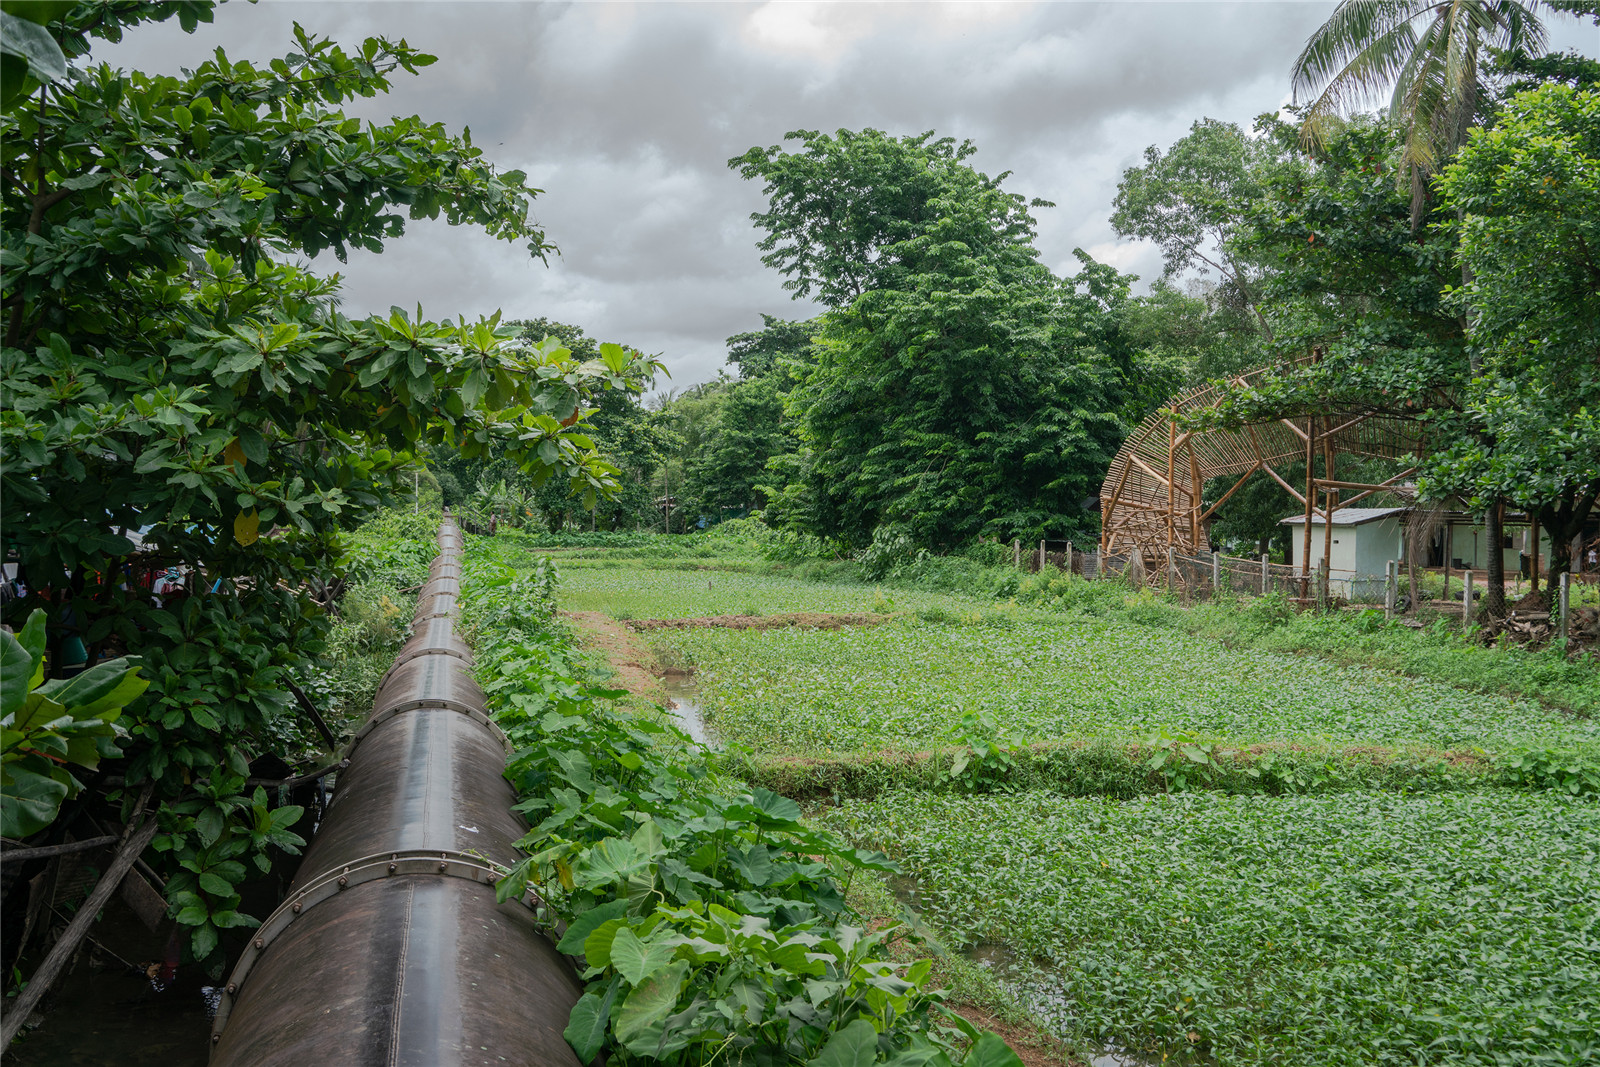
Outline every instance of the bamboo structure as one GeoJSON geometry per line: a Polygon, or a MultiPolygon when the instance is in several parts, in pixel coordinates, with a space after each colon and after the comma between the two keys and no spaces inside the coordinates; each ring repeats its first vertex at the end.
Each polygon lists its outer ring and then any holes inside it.
{"type": "MultiPolygon", "coordinates": [[[[1312,554],[1312,521],[1358,503],[1375,493],[1396,490],[1417,470],[1413,465],[1381,483],[1360,483],[1335,478],[1338,455],[1399,460],[1420,455],[1426,443],[1416,422],[1389,414],[1328,410],[1309,415],[1269,419],[1232,428],[1183,429],[1181,419],[1218,406],[1223,392],[1214,384],[1177,394],[1163,410],[1150,416],[1130,435],[1112,461],[1101,490],[1101,553],[1141,556],[1147,567],[1166,559],[1169,548],[1192,556],[1208,550],[1208,523],[1217,510],[1258,471],[1273,479],[1305,509],[1304,545],[1308,581],[1312,554]],[[1305,486],[1294,487],[1274,468],[1294,462],[1307,464],[1305,486]],[[1221,476],[1235,479],[1215,503],[1203,503],[1205,483],[1221,476]],[[1323,470],[1318,476],[1313,459],[1321,452],[1323,470]]],[[[1229,388],[1249,387],[1284,368],[1263,365],[1228,379],[1229,388]]],[[[1323,555],[1326,560],[1330,542],[1325,533],[1323,555]]]]}

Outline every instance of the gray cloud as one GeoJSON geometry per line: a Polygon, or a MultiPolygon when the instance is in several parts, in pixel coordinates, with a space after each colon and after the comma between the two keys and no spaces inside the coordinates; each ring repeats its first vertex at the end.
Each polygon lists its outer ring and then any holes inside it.
{"type": "MultiPolygon", "coordinates": [[[[471,132],[493,161],[526,170],[542,194],[535,215],[562,252],[547,267],[474,231],[415,224],[381,255],[353,253],[349,265],[318,261],[318,268],[342,271],[346,311],[358,315],[421,302],[429,315],[543,315],[580,325],[593,335],[662,353],[678,387],[713,376],[722,363],[724,337],[760,326],[760,312],[796,319],[815,309],[789,300],[776,273],[761,266],[748,215],[763,205],[758,188],[728,170],[725,161],[754,145],[776,144],[788,130],[877,127],[901,134],[933,130],[977,143],[976,165],[989,172],[1014,171],[1007,187],[1058,203],[1039,214],[1041,253],[1058,270],[1075,268],[1074,246],[1149,278],[1160,271],[1153,250],[1117,241],[1106,220],[1119,176],[1151,144],[1169,144],[1202,115],[1244,122],[1285,102],[1288,65],[1333,3],[555,4],[284,2],[225,5],[213,25],[186,36],[173,24],[136,31],[98,56],[123,66],[162,71],[199,64],[220,44],[235,58],[267,59],[291,49],[293,21],[349,46],[372,34],[400,37],[440,58],[415,79],[401,74],[391,95],[348,109],[374,120],[412,112],[471,132]]],[[[1555,45],[1595,51],[1592,28],[1558,22],[1555,45]]]]}

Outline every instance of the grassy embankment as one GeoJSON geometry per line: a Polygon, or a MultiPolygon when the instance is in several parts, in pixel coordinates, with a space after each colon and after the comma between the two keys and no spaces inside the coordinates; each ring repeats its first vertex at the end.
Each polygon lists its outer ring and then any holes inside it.
{"type": "MultiPolygon", "coordinates": [[[[1445,632],[1287,615],[1275,601],[1185,609],[1110,584],[976,572],[975,596],[939,592],[951,574],[901,575],[897,585],[860,585],[840,564],[782,570],[744,551],[700,556],[697,566],[726,567],[710,588],[681,579],[682,558],[569,558],[562,600],[626,617],[890,608],[907,613],[891,624],[866,630],[672,631],[650,636],[661,656],[698,671],[701,705],[747,775],[799,793],[845,797],[822,821],[899,856],[916,882],[918,902],[953,945],[998,941],[1019,958],[1008,987],[1069,1040],[1200,1062],[1493,1062],[1500,1057],[1582,1063],[1597,1037],[1596,874],[1600,826],[1594,801],[1539,787],[1593,781],[1596,724],[1515,694],[1540,695],[1586,713],[1600,700],[1591,667],[1515,650],[1476,648],[1445,632]],[[1528,750],[1562,753],[1528,771],[1517,765],[1528,750]],[[1321,658],[1286,654],[1317,645],[1321,658]],[[825,581],[793,582],[796,569],[825,581]]],[[[952,964],[974,999],[998,999],[968,964],[952,964]]],[[[883,887],[862,899],[886,914],[895,908],[883,887]]]]}

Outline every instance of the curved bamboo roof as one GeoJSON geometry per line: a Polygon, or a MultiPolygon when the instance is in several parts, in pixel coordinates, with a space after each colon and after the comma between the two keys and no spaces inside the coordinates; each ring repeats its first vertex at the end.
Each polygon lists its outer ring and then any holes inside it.
{"type": "MultiPolygon", "coordinates": [[[[1109,467],[1101,492],[1102,552],[1120,554],[1138,552],[1150,560],[1164,559],[1169,546],[1190,555],[1208,548],[1207,527],[1214,512],[1256,471],[1262,471],[1286,489],[1310,514],[1323,515],[1382,491],[1396,491],[1414,467],[1378,484],[1336,480],[1338,455],[1395,459],[1418,455],[1426,445],[1417,422],[1389,414],[1339,411],[1264,420],[1233,428],[1183,430],[1170,413],[1185,414],[1216,407],[1224,391],[1214,382],[1179,394],[1161,411],[1148,417],[1126,440],[1109,467]],[[1274,468],[1304,461],[1311,455],[1322,455],[1324,474],[1310,486],[1291,484],[1274,468]],[[1208,507],[1201,499],[1207,480],[1230,475],[1236,480],[1224,496],[1208,507]]],[[[1257,367],[1228,379],[1227,386],[1248,386],[1280,371],[1281,365],[1257,367]]]]}

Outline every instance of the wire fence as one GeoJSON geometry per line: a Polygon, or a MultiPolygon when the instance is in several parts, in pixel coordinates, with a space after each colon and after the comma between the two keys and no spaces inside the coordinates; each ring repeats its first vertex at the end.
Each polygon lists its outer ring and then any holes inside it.
{"type": "MultiPolygon", "coordinates": [[[[1481,605],[1485,589],[1485,572],[1420,568],[1415,573],[1417,590],[1410,589],[1412,575],[1400,561],[1390,562],[1386,571],[1377,573],[1320,566],[1320,561],[1308,569],[1271,560],[1268,555],[1252,558],[1215,553],[1188,554],[1173,549],[1166,560],[1151,561],[1138,553],[1100,553],[1097,545],[1084,552],[1068,541],[1042,541],[1026,547],[1014,540],[1012,548],[1015,565],[1032,573],[1051,567],[1090,579],[1112,578],[1169,590],[1187,600],[1279,594],[1294,600],[1331,607],[1356,606],[1382,608],[1391,613],[1406,610],[1413,602],[1451,610],[1459,607],[1465,617],[1481,605]]],[[[1592,600],[1600,603],[1599,574],[1579,572],[1567,578],[1573,606],[1592,600]]],[[[1531,586],[1513,574],[1505,589],[1508,601],[1519,599],[1531,586]]]]}

